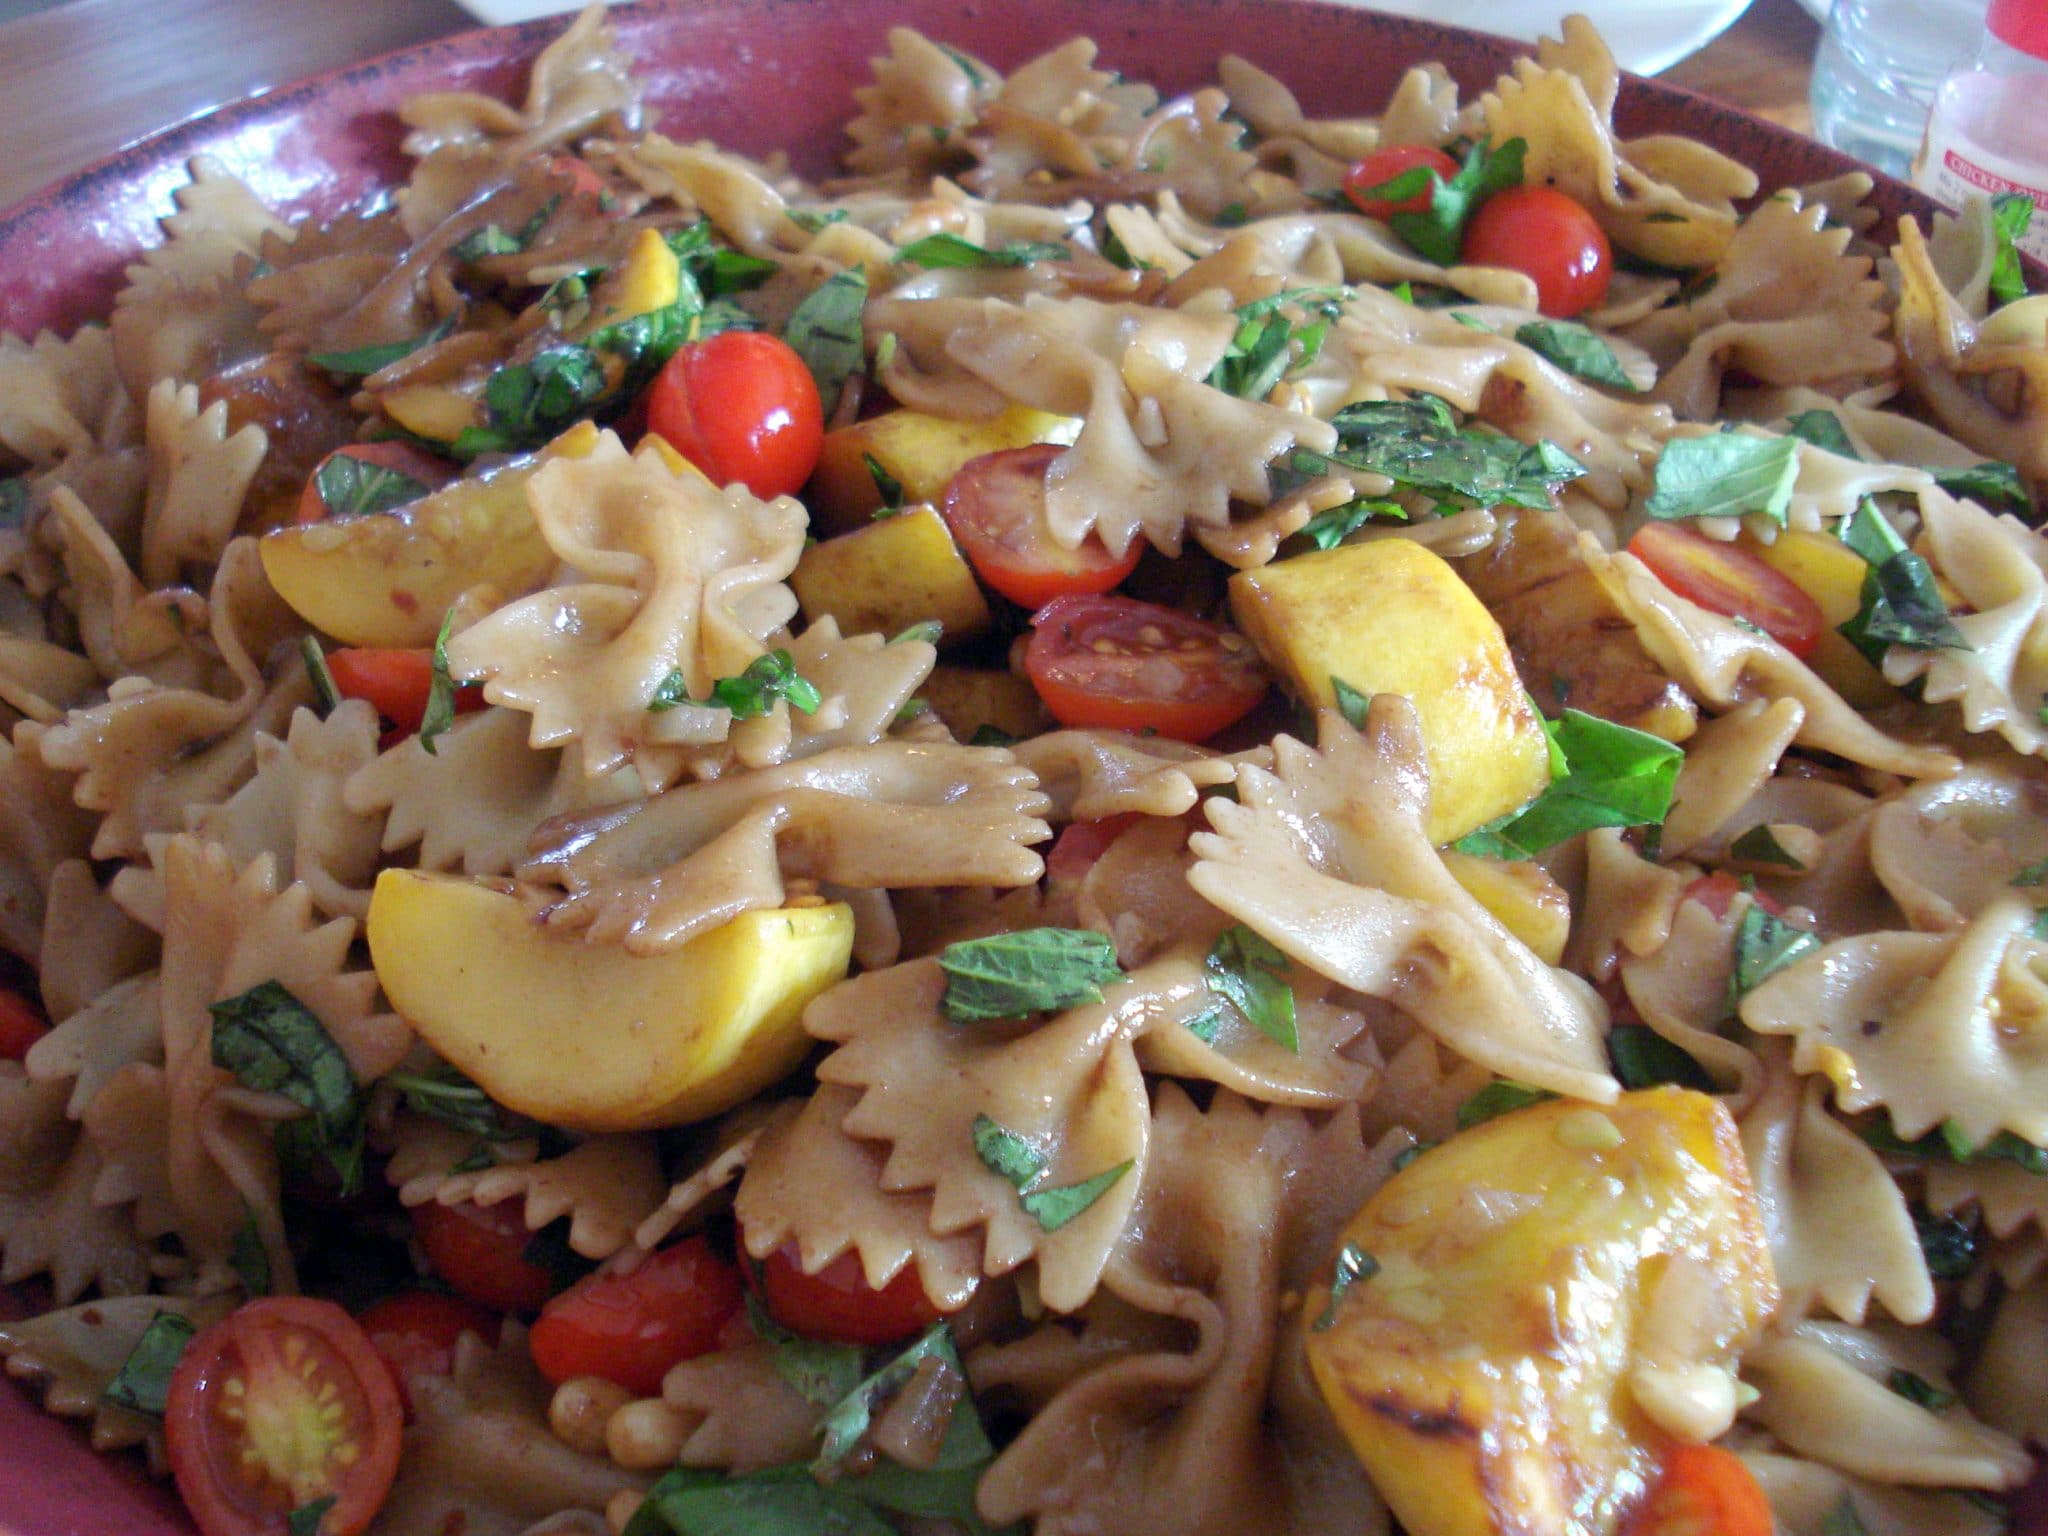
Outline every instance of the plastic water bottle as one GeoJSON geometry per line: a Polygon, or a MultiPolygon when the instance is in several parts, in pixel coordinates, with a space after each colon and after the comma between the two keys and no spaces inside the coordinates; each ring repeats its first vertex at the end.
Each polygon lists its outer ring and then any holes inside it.
{"type": "Polygon", "coordinates": [[[1834,0],[1815,61],[1810,94],[1817,138],[1896,175],[1904,176],[1921,141],[1936,89],[1948,73],[1975,51],[1990,0],[1834,0]]]}
{"type": "Polygon", "coordinates": [[[1939,87],[1921,153],[1913,166],[1915,184],[1938,201],[1957,209],[1972,192],[2025,194],[2035,202],[2035,213],[2016,243],[2037,259],[2048,260],[2048,136],[2042,132],[2043,107],[2048,104],[2048,0],[1992,0],[1975,58],[1951,72],[1939,87]]]}

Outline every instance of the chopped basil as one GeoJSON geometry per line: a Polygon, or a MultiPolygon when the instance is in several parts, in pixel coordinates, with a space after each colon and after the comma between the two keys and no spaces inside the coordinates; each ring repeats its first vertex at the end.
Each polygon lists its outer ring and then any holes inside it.
{"type": "MultiPolygon", "coordinates": [[[[819,689],[795,670],[793,655],[785,648],[759,656],[740,675],[716,681],[702,705],[727,708],[738,721],[768,715],[778,700],[786,700],[791,708],[806,714],[814,714],[823,702],[819,689]]],[[[652,713],[661,713],[691,702],[686,675],[679,669],[670,673],[658,686],[647,708],[652,713]]]]}
{"type": "Polygon", "coordinates": [[[323,717],[341,705],[343,699],[326,660],[325,652],[317,638],[309,634],[301,639],[301,655],[315,694],[315,706],[323,717]]]}
{"type": "Polygon", "coordinates": [[[1887,1385],[1891,1391],[1920,1407],[1933,1412],[1938,1412],[1954,1405],[1959,1399],[1954,1392],[1940,1388],[1913,1372],[1902,1368],[1892,1368],[1887,1378],[1887,1385]]]}
{"type": "Polygon", "coordinates": [[[1480,204],[1494,193],[1522,183],[1526,141],[1514,137],[1495,150],[1482,140],[1470,146],[1457,173],[1447,180],[1430,167],[1416,167],[1357,195],[1362,199],[1401,202],[1427,191],[1430,199],[1427,211],[1394,213],[1387,222],[1397,235],[1419,254],[1443,267],[1457,265],[1465,227],[1480,204]]]}
{"type": "Polygon", "coordinates": [[[383,512],[415,501],[428,494],[428,487],[417,478],[343,451],[330,455],[315,472],[312,483],[319,498],[331,515],[342,518],[383,512]]]}
{"type": "Polygon", "coordinates": [[[1183,1021],[1183,1025],[1189,1033],[1204,1044],[1213,1044],[1225,1019],[1221,1006],[1212,1006],[1183,1021]]]}
{"type": "Polygon", "coordinates": [[[1632,392],[1640,392],[1639,386],[1629,377],[1609,343],[1585,325],[1570,321],[1547,320],[1524,323],[1515,333],[1514,339],[1570,374],[1594,383],[1632,392]]]}
{"type": "Polygon", "coordinates": [[[785,328],[784,339],[801,356],[817,384],[825,416],[831,417],[847,378],[861,368],[864,355],[862,321],[868,290],[864,275],[856,268],[837,273],[809,295],[794,309],[785,328]]]}
{"type": "Polygon", "coordinates": [[[357,377],[366,377],[451,334],[455,324],[453,316],[414,338],[345,351],[308,354],[307,362],[332,373],[357,377]]]}
{"type": "Polygon", "coordinates": [[[1348,723],[1356,729],[1364,730],[1370,708],[1370,696],[1333,674],[1329,679],[1332,688],[1335,705],[1348,723]]]}
{"type": "Polygon", "coordinates": [[[986,747],[1006,748],[1014,744],[1019,738],[991,723],[985,722],[977,726],[969,740],[969,746],[986,747]]]}
{"type": "Polygon", "coordinates": [[[1827,409],[1811,409],[1787,417],[1786,434],[1844,458],[1859,461],[1860,457],[1853,445],[1839,416],[1827,409]]]}
{"type": "Polygon", "coordinates": [[[1263,400],[1289,372],[1313,361],[1348,289],[1337,287],[1288,289],[1238,307],[1239,326],[1224,354],[1206,378],[1211,386],[1244,399],[1263,400]],[[1299,324],[1289,310],[1305,313],[1309,319],[1299,324]]]}
{"type": "Polygon", "coordinates": [[[2026,297],[2027,290],[2017,243],[2026,233],[2036,211],[2033,199],[2023,192],[2001,192],[1993,195],[1990,199],[1995,242],[1993,262],[1989,277],[1990,296],[1999,306],[2026,297]]]}
{"type": "Polygon", "coordinates": [[[1760,823],[1741,834],[1729,846],[1730,854],[1735,858],[1750,863],[1777,866],[1796,872],[1803,872],[1806,867],[1802,861],[1785,849],[1769,825],[1760,823]]]}
{"type": "Polygon", "coordinates": [[[985,1115],[977,1115],[971,1133],[974,1149],[985,1167],[1017,1189],[1020,1207],[1046,1232],[1055,1232],[1085,1212],[1130,1171],[1134,1164],[1128,1160],[1074,1184],[1034,1190],[1048,1165],[1043,1153],[1025,1138],[985,1115]]]}
{"type": "Polygon", "coordinates": [[[1869,1536],[1868,1528],[1861,1518],[1852,1495],[1845,1491],[1836,1505],[1824,1516],[1821,1526],[1821,1536],[1869,1536]]]}
{"type": "Polygon", "coordinates": [[[1290,1051],[1299,1053],[1295,996],[1286,976],[1290,962],[1285,954],[1252,929],[1240,923],[1228,929],[1217,939],[1205,958],[1205,979],[1209,991],[1236,1009],[1261,1032],[1290,1051]]]}
{"type": "Polygon", "coordinates": [[[886,643],[891,644],[910,642],[921,642],[937,645],[943,637],[944,627],[940,620],[932,619],[914,623],[906,627],[886,643]]]}
{"type": "Polygon", "coordinates": [[[268,1253],[252,1216],[237,1231],[232,1243],[229,1256],[230,1265],[242,1282],[245,1292],[252,1297],[269,1295],[271,1280],[268,1253]]]}
{"type": "Polygon", "coordinates": [[[1797,440],[1789,437],[1765,437],[1730,430],[1668,441],[1655,467],[1651,493],[1643,509],[1651,519],[1668,520],[1762,514],[1783,526],[1798,470],[1797,440]]]}
{"type": "Polygon", "coordinates": [[[0,531],[20,529],[26,525],[30,508],[30,485],[25,475],[0,479],[0,531]]]}
{"type": "Polygon", "coordinates": [[[337,1502],[337,1495],[327,1495],[311,1501],[291,1511],[287,1518],[287,1536],[318,1536],[323,1520],[337,1502]]]}
{"type": "Polygon", "coordinates": [[[900,249],[895,257],[898,262],[914,263],[927,268],[1013,268],[1044,260],[1067,260],[1073,255],[1065,245],[1046,242],[1017,242],[994,248],[980,246],[955,234],[940,232],[922,238],[900,249]]]}
{"type": "Polygon", "coordinates": [[[1113,229],[1106,229],[1100,243],[1100,250],[1105,259],[1122,269],[1135,271],[1151,269],[1152,264],[1133,256],[1113,229]]]}
{"type": "Polygon", "coordinates": [[[652,1486],[622,1536],[894,1536],[894,1527],[855,1496],[851,1480],[823,1485],[805,1467],[793,1465],[731,1477],[709,1469],[677,1467],[664,1475],[652,1486]]]}
{"type": "Polygon", "coordinates": [[[954,943],[942,950],[939,963],[948,981],[942,1007],[955,1023],[1015,1018],[1042,1011],[1056,1011],[1102,1000],[1101,987],[1124,978],[1112,941],[1094,930],[1042,927],[954,943]]]}
{"type": "MultiPolygon", "coordinates": [[[[755,288],[781,270],[774,261],[715,245],[713,227],[707,219],[668,234],[664,239],[701,291],[716,298],[755,288]]],[[[813,231],[825,223],[836,222],[846,215],[835,210],[837,217],[824,219],[813,225],[806,222],[803,210],[792,210],[792,220],[813,231]]]]}
{"type": "Polygon", "coordinates": [[[1398,1172],[1403,1170],[1440,1143],[1435,1141],[1419,1141],[1398,1153],[1392,1161],[1393,1171],[1398,1172]]]}
{"type": "Polygon", "coordinates": [[[848,213],[843,209],[792,208],[787,211],[790,220],[808,233],[816,233],[836,223],[844,222],[848,213]]]}
{"type": "Polygon", "coordinates": [[[856,1346],[806,1338],[779,1325],[750,1291],[745,1298],[747,1313],[756,1335],[771,1346],[777,1374],[807,1402],[825,1409],[839,1403],[860,1387],[864,1372],[863,1352],[856,1346]]]}
{"type": "Polygon", "coordinates": [[[1985,461],[1965,468],[1931,469],[1938,486],[1952,495],[1975,500],[1987,507],[2029,514],[2032,509],[2032,499],[2016,466],[2006,461],[1985,461]]]}
{"type": "Polygon", "coordinates": [[[1732,1015],[1739,1001],[1775,972],[1820,949],[1820,940],[1811,932],[1784,921],[1753,899],[1741,915],[1734,938],[1734,965],[1730,980],[1728,1008],[1732,1015]]]}
{"type": "Polygon", "coordinates": [[[2022,869],[2011,878],[2009,884],[2018,888],[2031,888],[2048,885],[2048,859],[2043,859],[2022,869]]]}
{"type": "Polygon", "coordinates": [[[1456,1124],[1459,1131],[1467,1130],[1510,1112],[1556,1098],[1554,1093],[1509,1079],[1498,1078],[1461,1104],[1456,1113],[1456,1124]]]}
{"type": "Polygon", "coordinates": [[[888,471],[873,454],[864,452],[862,458],[876,488],[884,511],[900,510],[904,503],[904,489],[900,480],[888,471]]]}
{"type": "Polygon", "coordinates": [[[1379,1272],[1380,1264],[1371,1254],[1356,1244],[1345,1243],[1335,1257],[1333,1278],[1328,1290],[1324,1311],[1312,1326],[1315,1331],[1325,1331],[1335,1322],[1340,1304],[1354,1285],[1371,1278],[1379,1272]]]}
{"type": "Polygon", "coordinates": [[[1658,737],[1569,708],[1555,721],[1544,721],[1552,752],[1553,781],[1532,804],[1502,820],[1475,830],[1452,845],[1460,852],[1513,860],[1530,857],[1583,832],[1600,827],[1658,826],[1666,816],[1684,756],[1679,747],[1658,737]]]}
{"type": "Polygon", "coordinates": [[[1336,548],[1344,539],[1375,517],[1384,517],[1399,521],[1407,520],[1407,512],[1399,503],[1382,499],[1361,497],[1315,515],[1299,531],[1299,535],[1320,550],[1336,548]]]}
{"type": "Polygon", "coordinates": [[[929,1328],[905,1349],[872,1374],[860,1379],[839,1399],[821,1421],[822,1443],[814,1467],[819,1470],[831,1469],[844,1460],[868,1432],[875,1408],[905,1385],[927,1357],[935,1357],[964,1375],[947,1323],[939,1322],[929,1328]]]}
{"type": "Polygon", "coordinates": [[[488,223],[479,228],[472,230],[451,248],[450,253],[458,261],[473,262],[487,257],[520,253],[524,248],[518,236],[507,231],[495,223],[488,223]]]}
{"type": "Polygon", "coordinates": [[[1969,1273],[1976,1259],[1976,1237],[1972,1226],[1952,1215],[1936,1215],[1917,1204],[1911,1211],[1917,1237],[1930,1274],[1935,1279],[1960,1279],[1969,1273]]]}
{"type": "Polygon", "coordinates": [[[1461,429],[1448,404],[1427,394],[1410,400],[1361,402],[1343,408],[1330,419],[1341,439],[1337,451],[1327,456],[1297,448],[1287,467],[1307,477],[1338,473],[1339,468],[1383,474],[1403,485],[1442,500],[1489,507],[1503,503],[1539,509],[1549,508],[1556,484],[1584,475],[1586,469],[1554,443],[1525,444],[1499,433],[1476,428],[1461,429]]]}
{"type": "Polygon", "coordinates": [[[436,637],[431,656],[429,690],[418,733],[419,744],[430,755],[438,755],[437,738],[451,728],[455,720],[456,687],[451,674],[447,646],[455,614],[452,607],[445,615],[436,637]]]}
{"type": "Polygon", "coordinates": [[[1239,201],[1228,204],[1216,214],[1214,222],[1218,227],[1231,228],[1240,227],[1249,220],[1249,210],[1245,203],[1239,201]]]}
{"type": "Polygon", "coordinates": [[[1615,1078],[1627,1089],[1633,1090],[1671,1083],[1711,1094],[1717,1087],[1710,1075],[1689,1053],[1642,1024],[1623,1024],[1612,1027],[1605,1044],[1615,1078]]]}
{"type": "Polygon", "coordinates": [[[451,453],[466,459],[488,452],[505,452],[538,445],[587,415],[606,390],[606,376],[598,358],[588,346],[558,341],[541,348],[528,362],[497,368],[485,383],[483,398],[489,426],[465,428],[449,446],[451,453]]]}
{"type": "Polygon", "coordinates": [[[1881,664],[1887,650],[1894,645],[1917,650],[1972,648],[1953,622],[1929,564],[1905,545],[1873,500],[1865,497],[1839,530],[1840,540],[1868,563],[1858,612],[1837,630],[1875,664],[1881,664]]]}
{"type": "Polygon", "coordinates": [[[1981,1145],[1973,1144],[1953,1121],[1946,1122],[1914,1141],[1903,1140],[1886,1118],[1866,1123],[1859,1132],[1865,1141],[1881,1153],[1896,1156],[1911,1156],[1960,1164],[1976,1161],[2011,1161],[2033,1175],[2048,1175],[2048,1151],[2003,1130],[1981,1145]]]}
{"type": "Polygon", "coordinates": [[[344,1194],[354,1194],[361,1186],[364,1145],[362,1100],[346,1056],[316,1015],[279,982],[272,980],[209,1006],[212,1019],[211,1055],[214,1065],[233,1074],[246,1088],[283,1095],[309,1112],[315,1147],[339,1176],[344,1194]]]}
{"type": "Polygon", "coordinates": [[[414,1112],[439,1121],[487,1141],[509,1141],[525,1135],[527,1130],[508,1121],[507,1114],[483,1089],[450,1064],[440,1062],[422,1073],[393,1072],[383,1080],[399,1092],[405,1105],[414,1112]]]}
{"type": "Polygon", "coordinates": [[[122,1366],[101,1395],[104,1402],[138,1413],[161,1417],[165,1408],[171,1378],[196,1329],[185,1316],[166,1309],[152,1317],[122,1366]]]}
{"type": "Polygon", "coordinates": [[[595,1270],[596,1262],[575,1250],[570,1241],[571,1218],[565,1215],[533,1231],[521,1251],[523,1261],[540,1268],[548,1274],[552,1291],[558,1293],[576,1283],[595,1270]]]}
{"type": "Polygon", "coordinates": [[[950,58],[966,77],[971,87],[978,89],[990,83],[990,78],[985,70],[967,54],[941,42],[938,47],[950,58]]]}

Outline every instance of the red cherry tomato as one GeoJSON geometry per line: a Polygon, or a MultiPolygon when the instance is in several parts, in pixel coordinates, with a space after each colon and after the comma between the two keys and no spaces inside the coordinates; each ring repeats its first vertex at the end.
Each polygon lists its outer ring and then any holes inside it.
{"type": "Polygon", "coordinates": [[[457,1341],[463,1333],[472,1333],[493,1347],[498,1342],[502,1321],[498,1313],[472,1302],[439,1292],[416,1290],[389,1295],[358,1314],[356,1321],[392,1376],[409,1419],[413,1410],[407,1380],[413,1375],[446,1375],[452,1372],[457,1341]]]}
{"type": "Polygon", "coordinates": [[[191,1339],[171,1379],[165,1413],[166,1442],[179,1493],[204,1536],[281,1536],[293,1511],[326,1498],[335,1500],[317,1524],[321,1536],[358,1536],[374,1519],[392,1484],[400,1452],[402,1408],[390,1375],[358,1324],[334,1303],[302,1297],[270,1297],[249,1302],[191,1339]]]}
{"type": "Polygon", "coordinates": [[[1681,894],[1680,900],[1696,900],[1706,907],[1717,920],[1726,917],[1736,897],[1746,890],[1758,906],[1773,916],[1782,917],[1785,909],[1781,903],[1764,891],[1746,886],[1738,877],[1726,871],[1718,871],[1694,880],[1681,894]]]}
{"type": "Polygon", "coordinates": [[[1536,282],[1541,312],[1554,318],[1569,318],[1599,304],[1606,295],[1613,264],[1609,240],[1589,212],[1575,200],[1551,187],[1536,185],[1504,189],[1485,200],[1471,220],[1464,235],[1461,257],[1466,264],[1504,267],[1524,272],[1536,282]]]}
{"type": "Polygon", "coordinates": [[[716,1348],[725,1325],[744,1304],[744,1287],[738,1268],[713,1250],[700,1235],[656,1251],[628,1272],[591,1274],[550,1300],[533,1326],[528,1344],[540,1373],[557,1384],[579,1375],[597,1375],[643,1397],[657,1394],[670,1367],[716,1348]]]}
{"type": "Polygon", "coordinates": [[[435,1274],[463,1297],[503,1312],[524,1313],[538,1310],[554,1292],[553,1280],[548,1271],[524,1256],[532,1235],[525,1224],[518,1200],[483,1207],[470,1202],[447,1205],[431,1202],[411,1209],[414,1232],[435,1274]]]}
{"type": "Polygon", "coordinates": [[[926,1296],[914,1266],[907,1266],[878,1291],[867,1284],[859,1256],[848,1252],[813,1274],[804,1273],[794,1246],[785,1246],[762,1263],[758,1277],[763,1303],[772,1318],[786,1329],[809,1338],[873,1348],[905,1340],[931,1326],[942,1315],[926,1296]]]}
{"type": "Polygon", "coordinates": [[[0,988],[0,1059],[22,1061],[37,1041],[49,1032],[49,1025],[38,1008],[26,997],[12,989],[0,988]]]}
{"type": "Polygon", "coordinates": [[[1139,819],[1139,812],[1119,814],[1096,820],[1070,823],[1059,833],[1045,859],[1047,877],[1057,881],[1076,881],[1083,878],[1120,835],[1139,819]]]}
{"type": "Polygon", "coordinates": [[[679,348],[652,383],[646,397],[648,427],[720,485],[743,481],[755,495],[764,498],[798,492],[815,467],[823,440],[822,410],[816,386],[802,358],[782,340],[764,333],[727,330],[679,348]]]}
{"type": "Polygon", "coordinates": [[[1622,1526],[1623,1536],[1771,1536],[1775,1528],[1770,1506],[1756,1480],[1738,1456],[1717,1446],[1680,1444],[1668,1452],[1659,1481],[1622,1526]]]}
{"type": "MultiPolygon", "coordinates": [[[[340,648],[326,654],[329,671],[342,697],[368,700],[390,725],[392,739],[402,739],[419,731],[432,688],[432,657],[427,650],[340,648]]],[[[459,715],[484,708],[486,702],[479,685],[465,684],[456,688],[455,709],[459,715]]]]}
{"type": "Polygon", "coordinates": [[[1112,555],[1097,535],[1090,533],[1077,548],[1068,549],[1054,538],[1045,516],[1045,477],[1050,464],[1066,449],[1053,443],[1000,451],[971,460],[957,472],[947,488],[940,511],[978,576],[990,587],[1021,606],[1035,609],[1061,595],[1105,593],[1129,576],[1143,552],[1142,541],[1134,540],[1122,556],[1112,555]]]}
{"type": "Polygon", "coordinates": [[[547,157],[546,169],[552,176],[568,179],[570,194],[599,199],[610,190],[602,176],[582,157],[566,152],[558,152],[547,157]]]}
{"type": "Polygon", "coordinates": [[[1251,645],[1233,630],[1162,607],[1115,596],[1059,597],[1034,614],[1023,663],[1028,677],[1053,716],[1064,726],[1154,731],[1182,741],[1202,741],[1245,716],[1264,697],[1269,680],[1251,645]]]}
{"type": "Polygon", "coordinates": [[[1826,629],[1824,616],[1816,601],[1790,579],[1738,544],[1709,538],[1676,522],[1647,521],[1628,542],[1627,551],[1642,560],[1667,588],[1713,612],[1746,621],[1765,631],[1795,656],[1804,659],[1813,655],[1826,629]]]}
{"type": "Polygon", "coordinates": [[[1461,169],[1455,159],[1443,151],[1427,145],[1407,144],[1377,149],[1354,164],[1344,177],[1343,192],[1364,215],[1384,220],[1398,213],[1417,213],[1429,210],[1433,188],[1427,185],[1419,192],[1396,201],[1367,195],[1375,189],[1418,167],[1430,170],[1447,182],[1461,169]]]}
{"type": "Polygon", "coordinates": [[[296,520],[300,525],[318,523],[334,516],[356,515],[370,508],[359,505],[330,506],[321,489],[321,473],[337,459],[346,458],[402,475],[424,486],[423,495],[444,487],[459,475],[459,468],[409,443],[395,440],[349,444],[325,456],[307,479],[298,504],[296,520]]]}

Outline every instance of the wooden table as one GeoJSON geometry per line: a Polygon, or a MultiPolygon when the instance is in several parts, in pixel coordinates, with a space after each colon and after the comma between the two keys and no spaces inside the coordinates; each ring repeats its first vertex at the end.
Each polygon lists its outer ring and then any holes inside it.
{"type": "MultiPolygon", "coordinates": [[[[0,161],[0,208],[131,140],[240,96],[476,24],[449,0],[219,0],[73,0],[54,9],[0,25],[0,99],[10,127],[6,157],[0,161]]],[[[1811,129],[1806,90],[1818,29],[1794,0],[1757,0],[1746,16],[1712,45],[1669,71],[1666,77],[1804,131],[1811,129]]]]}

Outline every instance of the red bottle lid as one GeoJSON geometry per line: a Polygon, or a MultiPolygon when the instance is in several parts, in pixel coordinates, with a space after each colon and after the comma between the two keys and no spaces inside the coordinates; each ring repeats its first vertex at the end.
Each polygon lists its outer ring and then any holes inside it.
{"type": "Polygon", "coordinates": [[[2048,60],[2048,0],[1992,0],[1987,17],[1988,29],[2002,42],[2037,59],[2048,60]]]}

